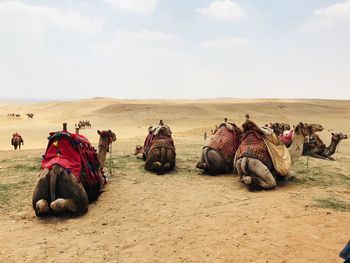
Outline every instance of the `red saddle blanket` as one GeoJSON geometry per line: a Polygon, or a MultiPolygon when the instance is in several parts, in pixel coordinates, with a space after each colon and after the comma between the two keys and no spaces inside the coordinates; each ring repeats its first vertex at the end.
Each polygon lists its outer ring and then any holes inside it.
{"type": "Polygon", "coordinates": [[[99,183],[103,172],[98,159],[96,151],[85,137],[79,134],[72,134],[63,130],[62,132],[54,132],[50,133],[48,146],[42,161],[42,168],[47,168],[51,169],[54,164],[58,164],[71,172],[78,180],[80,183],[80,177],[84,172],[87,178],[87,182],[91,185],[99,183]]]}
{"type": "Polygon", "coordinates": [[[225,127],[227,126],[221,126],[219,129],[211,139],[206,147],[209,147],[215,150],[224,158],[227,163],[231,163],[233,160],[239,143],[236,137],[235,131],[230,130],[225,127]]]}

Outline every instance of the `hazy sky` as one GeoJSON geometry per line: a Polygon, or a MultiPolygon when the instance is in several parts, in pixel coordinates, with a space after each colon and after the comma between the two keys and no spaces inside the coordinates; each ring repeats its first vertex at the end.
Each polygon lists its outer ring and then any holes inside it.
{"type": "Polygon", "coordinates": [[[100,96],[122,98],[195,98],[226,97],[329,98],[350,99],[350,1],[322,0],[164,0],[40,0],[5,1],[0,0],[0,98],[50,99],[83,98],[100,96]]]}

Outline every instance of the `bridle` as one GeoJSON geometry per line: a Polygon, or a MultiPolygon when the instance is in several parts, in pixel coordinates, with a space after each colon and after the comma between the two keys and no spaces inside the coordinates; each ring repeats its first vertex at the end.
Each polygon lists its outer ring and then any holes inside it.
{"type": "Polygon", "coordinates": [[[109,146],[106,146],[101,143],[98,146],[99,150],[101,148],[106,150],[108,153],[110,149],[110,146],[113,140],[111,136],[111,134],[109,131],[108,133],[102,134],[101,137],[103,138],[107,137],[108,142],[107,145],[109,146]]]}

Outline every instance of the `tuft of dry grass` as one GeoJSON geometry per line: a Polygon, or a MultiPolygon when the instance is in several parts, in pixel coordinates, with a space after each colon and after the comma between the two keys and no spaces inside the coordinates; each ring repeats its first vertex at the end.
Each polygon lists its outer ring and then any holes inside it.
{"type": "Polygon", "coordinates": [[[350,212],[350,203],[345,201],[341,200],[334,196],[328,196],[330,197],[321,198],[317,198],[313,199],[316,201],[316,206],[327,209],[330,209],[343,212],[350,212]]]}

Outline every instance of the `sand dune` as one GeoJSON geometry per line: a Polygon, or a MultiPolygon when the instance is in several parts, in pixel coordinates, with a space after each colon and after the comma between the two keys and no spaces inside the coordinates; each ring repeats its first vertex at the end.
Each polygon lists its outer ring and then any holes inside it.
{"type": "Polygon", "coordinates": [[[70,130],[74,131],[74,124],[81,120],[89,119],[93,126],[91,130],[82,130],[81,132],[89,137],[92,142],[96,142],[98,138],[95,130],[109,128],[115,130],[119,139],[131,139],[138,136],[143,136],[148,126],[157,122],[162,119],[170,125],[175,134],[175,139],[177,133],[186,136],[200,138],[204,131],[210,132],[214,125],[219,122],[225,117],[239,125],[245,120],[244,114],[249,113],[252,119],[262,125],[270,122],[281,121],[295,124],[299,121],[322,124],[326,129],[320,136],[327,141],[331,131],[342,131],[350,134],[350,101],[322,100],[277,100],[257,99],[253,100],[231,99],[203,100],[120,100],[105,98],[96,98],[96,99],[62,102],[24,103],[19,104],[15,102],[0,103],[0,149],[11,149],[10,140],[11,134],[17,131],[22,135],[25,141],[24,149],[43,148],[46,144],[46,138],[49,132],[59,130],[63,122],[67,122],[70,130]],[[6,117],[7,113],[21,113],[21,119],[6,117]],[[34,120],[28,120],[25,114],[32,111],[35,115],[34,120]]]}
{"type": "MultiPolygon", "coordinates": [[[[322,124],[325,129],[320,135],[326,144],[330,143],[331,132],[342,132],[350,134],[350,101],[328,100],[302,100],[252,99],[248,100],[238,99],[194,100],[120,100],[108,98],[97,98],[75,101],[61,101],[34,103],[27,103],[5,102],[0,103],[0,150],[8,150],[12,149],[10,142],[11,137],[14,132],[20,132],[25,142],[23,149],[45,149],[49,132],[60,130],[63,122],[67,122],[69,131],[74,131],[74,124],[81,120],[90,120],[92,124],[92,129],[81,129],[81,133],[89,138],[91,142],[96,144],[98,140],[97,130],[110,129],[117,133],[117,144],[128,141],[131,145],[142,144],[147,128],[162,119],[171,126],[175,141],[186,141],[190,143],[202,143],[203,132],[210,134],[210,130],[225,117],[240,126],[244,121],[246,112],[250,114],[252,120],[261,125],[271,122],[285,122],[292,125],[300,122],[317,123],[322,124]],[[21,113],[21,118],[8,117],[7,113],[21,113]],[[25,114],[29,112],[35,113],[34,119],[28,119],[25,114]]],[[[345,153],[350,153],[350,140],[341,142],[341,150],[345,153]]],[[[130,146],[130,154],[133,150],[133,146],[130,146]]]]}

